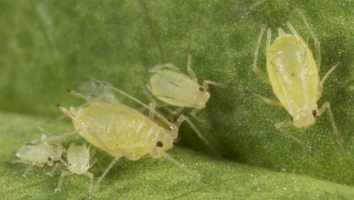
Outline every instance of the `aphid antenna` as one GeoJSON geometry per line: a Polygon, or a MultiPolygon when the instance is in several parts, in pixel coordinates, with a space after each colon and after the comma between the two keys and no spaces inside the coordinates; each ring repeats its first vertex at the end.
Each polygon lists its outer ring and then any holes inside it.
{"type": "Polygon", "coordinates": [[[85,96],[73,90],[69,89],[67,89],[67,93],[68,92],[72,95],[85,100],[89,102],[90,100],[85,96]]]}
{"type": "Polygon", "coordinates": [[[159,153],[157,154],[161,155],[168,160],[179,167],[181,169],[198,181],[204,184],[207,184],[207,182],[201,179],[200,178],[200,177],[188,169],[180,163],[177,161],[170,155],[165,152],[158,149],[154,149],[159,153]]]}
{"type": "Polygon", "coordinates": [[[148,109],[149,111],[154,113],[154,115],[158,116],[160,119],[170,126],[170,128],[175,130],[178,129],[176,125],[175,125],[170,122],[164,117],[155,110],[153,109],[149,106],[140,101],[134,97],[128,94],[123,91],[116,88],[103,82],[96,79],[87,75],[83,75],[90,79],[94,81],[109,87],[119,93],[131,99],[142,106],[148,109]]]}
{"type": "Polygon", "coordinates": [[[43,140],[41,140],[35,143],[35,145],[39,145],[45,143],[49,141],[56,140],[63,137],[79,133],[79,132],[88,128],[90,127],[83,127],[85,128],[81,128],[73,131],[67,132],[57,136],[53,136],[49,138],[47,138],[43,140]]]}

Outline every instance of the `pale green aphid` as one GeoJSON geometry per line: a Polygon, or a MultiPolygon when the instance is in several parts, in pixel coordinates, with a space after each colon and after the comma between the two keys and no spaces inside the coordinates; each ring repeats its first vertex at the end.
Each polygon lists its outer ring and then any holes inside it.
{"type": "MultiPolygon", "coordinates": [[[[207,80],[204,80],[202,85],[199,85],[198,80],[194,72],[191,68],[191,55],[188,55],[187,69],[189,76],[183,73],[176,67],[170,63],[153,67],[149,71],[153,73],[152,77],[150,79],[150,83],[146,85],[151,94],[160,100],[168,105],[179,107],[174,111],[169,110],[173,114],[177,114],[181,112],[184,108],[189,107],[194,108],[191,113],[192,117],[198,120],[203,122],[202,120],[196,117],[197,112],[204,108],[205,108],[206,104],[210,97],[210,93],[208,91],[208,85],[222,86],[222,84],[207,80]]],[[[194,130],[203,141],[217,154],[219,154],[217,150],[211,145],[196,127],[185,115],[181,114],[177,120],[178,121],[186,121],[194,130]]],[[[156,104],[152,98],[151,100],[156,104]]]]}
{"type": "MultiPolygon", "coordinates": [[[[57,145],[50,145],[46,143],[42,143],[36,146],[34,141],[23,146],[17,151],[16,155],[18,159],[12,161],[12,163],[22,163],[29,164],[29,165],[22,176],[25,177],[32,168],[34,166],[42,167],[46,164],[50,166],[53,166],[51,173],[47,173],[48,175],[52,175],[57,167],[57,164],[54,164],[55,161],[60,161],[63,150],[61,146],[57,145]]],[[[43,133],[42,139],[43,139],[47,138],[46,137],[43,133]]]]}
{"type": "Polygon", "coordinates": [[[67,162],[61,160],[64,165],[69,171],[66,171],[62,172],[58,185],[54,192],[56,192],[60,191],[64,176],[72,175],[73,174],[78,174],[78,175],[82,174],[90,178],[90,185],[89,190],[91,190],[94,177],[92,173],[88,172],[88,169],[96,162],[91,159],[93,155],[90,156],[90,147],[86,147],[86,143],[81,146],[76,145],[72,143],[66,152],[67,162]]]}
{"type": "MultiPolygon", "coordinates": [[[[342,142],[335,124],[329,102],[325,102],[319,110],[316,102],[321,96],[323,84],[332,71],[341,64],[340,62],[334,65],[325,75],[321,81],[318,72],[321,60],[320,51],[320,44],[318,40],[309,25],[305,17],[299,8],[295,7],[297,11],[307,28],[315,43],[316,61],[312,53],[307,44],[300,36],[289,22],[285,22],[293,34],[287,34],[280,28],[278,29],[279,35],[271,45],[271,32],[268,27],[267,40],[267,48],[266,55],[268,76],[258,69],[256,64],[261,40],[266,28],[264,25],[259,36],[255,52],[253,67],[253,71],[263,80],[272,86],[273,90],[279,101],[269,99],[251,91],[251,93],[265,101],[267,104],[284,107],[288,111],[291,116],[292,121],[279,122],[274,125],[280,132],[282,127],[290,126],[292,125],[298,128],[306,128],[315,123],[315,117],[321,115],[327,109],[338,144],[342,147],[342,142]]],[[[291,134],[282,131],[304,147],[310,150],[309,146],[291,134]]]]}
{"type": "MultiPolygon", "coordinates": [[[[138,100],[122,91],[111,86],[106,85],[114,90],[126,96],[153,112],[156,117],[167,124],[168,129],[159,125],[141,113],[131,108],[114,101],[110,103],[93,101],[86,107],[81,107],[77,110],[72,107],[68,110],[58,105],[59,108],[72,119],[76,130],[38,142],[38,144],[50,140],[54,140],[67,135],[78,133],[90,143],[115,157],[85,197],[89,198],[97,188],[100,183],[116,162],[122,157],[132,160],[137,160],[146,154],[150,154],[154,158],[164,157],[175,164],[193,177],[202,182],[197,175],[187,169],[175,160],[168,154],[163,151],[173,148],[173,141],[177,138],[179,123],[171,123],[164,117],[150,107],[144,104],[138,100]]],[[[69,90],[72,95],[88,100],[86,97],[76,92],[69,90]]],[[[89,77],[93,80],[103,84],[105,84],[93,78],[89,77]]]]}

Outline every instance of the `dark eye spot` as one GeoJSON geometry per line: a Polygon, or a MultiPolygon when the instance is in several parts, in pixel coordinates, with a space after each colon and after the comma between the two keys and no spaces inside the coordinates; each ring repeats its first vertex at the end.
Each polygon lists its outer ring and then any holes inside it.
{"type": "Polygon", "coordinates": [[[290,120],[293,122],[294,119],[292,115],[290,118],[290,120]]]}
{"type": "Polygon", "coordinates": [[[159,140],[156,144],[156,147],[163,147],[163,143],[160,141],[159,140]]]}
{"type": "Polygon", "coordinates": [[[47,157],[48,161],[52,161],[52,157],[48,157],[48,159],[47,157]]]}
{"type": "Polygon", "coordinates": [[[73,165],[69,163],[69,166],[71,166],[73,165]]]}
{"type": "Polygon", "coordinates": [[[199,91],[204,91],[206,90],[202,87],[199,87],[199,91]]]}
{"type": "Polygon", "coordinates": [[[317,114],[317,110],[313,110],[312,113],[315,118],[317,114]]]}

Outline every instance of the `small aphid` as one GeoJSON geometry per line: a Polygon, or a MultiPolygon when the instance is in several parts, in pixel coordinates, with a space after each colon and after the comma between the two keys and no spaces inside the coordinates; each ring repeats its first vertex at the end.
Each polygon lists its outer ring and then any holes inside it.
{"type": "MultiPolygon", "coordinates": [[[[125,157],[131,160],[137,160],[146,154],[150,154],[154,158],[164,157],[175,164],[193,177],[202,182],[197,176],[175,160],[168,154],[163,151],[173,148],[173,143],[178,134],[178,126],[170,122],[160,114],[138,100],[122,91],[110,86],[114,90],[128,97],[154,113],[154,115],[166,123],[168,128],[159,125],[141,113],[131,108],[116,102],[109,103],[103,102],[92,102],[86,107],[81,107],[77,110],[72,107],[68,110],[58,105],[61,110],[70,117],[76,130],[74,131],[40,141],[39,143],[57,139],[61,137],[73,134],[78,133],[89,142],[95,146],[104,150],[115,157],[111,163],[85,197],[89,198],[112,167],[121,157],[125,157]]],[[[89,100],[84,96],[76,92],[69,90],[72,95],[89,100]]],[[[95,79],[88,77],[102,84],[105,84],[95,79]]]]}
{"type": "Polygon", "coordinates": [[[93,160],[90,164],[90,161],[92,157],[92,154],[90,158],[90,152],[89,147],[88,149],[84,143],[82,146],[78,146],[74,144],[71,144],[67,151],[67,164],[65,161],[61,160],[69,171],[66,171],[62,172],[58,185],[59,186],[55,189],[55,193],[56,192],[60,191],[64,176],[75,174],[79,174],[78,175],[82,174],[90,178],[90,185],[89,190],[91,190],[94,176],[89,171],[88,173],[88,169],[96,162],[94,161],[93,160]]]}
{"type": "MultiPolygon", "coordinates": [[[[210,94],[208,90],[208,85],[224,86],[222,84],[207,80],[204,80],[202,86],[198,84],[198,80],[194,72],[191,68],[191,55],[188,55],[187,69],[189,76],[183,73],[176,67],[172,64],[168,64],[156,66],[148,70],[153,73],[152,77],[150,79],[150,84],[147,84],[146,86],[153,96],[157,98],[168,105],[180,107],[174,111],[168,110],[173,114],[177,114],[181,112],[185,107],[189,107],[194,108],[191,113],[191,116],[200,121],[204,123],[203,120],[196,117],[197,112],[206,107],[206,102],[210,99],[210,94]]],[[[185,121],[191,126],[198,135],[214,152],[218,154],[218,152],[206,139],[189,119],[189,118],[181,114],[177,120],[177,123],[181,123],[185,121]]],[[[155,101],[152,98],[149,99],[153,102],[155,101]]]]}
{"type": "Polygon", "coordinates": [[[256,66],[259,49],[262,37],[267,26],[264,25],[259,36],[254,56],[253,70],[262,80],[271,85],[275,94],[280,102],[265,97],[251,91],[251,93],[271,105],[284,107],[288,111],[291,116],[291,121],[280,122],[275,124],[276,128],[286,134],[301,145],[310,151],[310,147],[299,139],[289,133],[283,132],[280,128],[293,125],[298,128],[307,128],[315,122],[315,117],[321,115],[327,109],[338,145],[343,146],[337,128],[336,128],[329,102],[325,102],[319,110],[317,107],[317,102],[321,95],[323,84],[331,72],[340,65],[340,62],[334,65],[324,76],[321,81],[318,72],[321,60],[320,51],[320,44],[318,40],[309,25],[305,17],[299,8],[295,7],[297,11],[308,30],[315,43],[316,61],[314,58],[312,52],[305,41],[299,35],[291,24],[287,20],[286,24],[293,34],[287,34],[280,28],[278,29],[279,35],[271,45],[271,31],[268,27],[267,40],[267,49],[266,56],[268,77],[260,70],[256,66]]]}
{"type": "MultiPolygon", "coordinates": [[[[14,163],[22,163],[29,164],[29,166],[26,170],[22,176],[26,178],[26,176],[33,166],[37,166],[42,167],[46,164],[50,166],[54,166],[52,170],[48,175],[54,174],[53,173],[57,167],[57,164],[54,165],[54,161],[60,161],[63,150],[61,146],[57,145],[49,145],[46,143],[42,143],[38,145],[35,145],[35,142],[31,142],[33,143],[28,143],[20,148],[15,155],[19,158],[11,162],[14,163]]],[[[45,139],[45,135],[43,135],[41,140],[45,139]]]]}

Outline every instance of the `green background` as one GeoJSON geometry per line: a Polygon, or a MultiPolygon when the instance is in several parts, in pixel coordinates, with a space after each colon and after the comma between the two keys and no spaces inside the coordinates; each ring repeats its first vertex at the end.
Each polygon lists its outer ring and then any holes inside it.
{"type": "MultiPolygon", "coordinates": [[[[322,64],[320,70],[321,77],[337,62],[341,60],[343,64],[332,73],[324,85],[324,92],[318,103],[319,107],[328,100],[331,104],[335,121],[346,147],[345,158],[331,136],[332,130],[327,114],[317,118],[316,123],[307,130],[290,127],[286,130],[311,146],[314,155],[309,155],[306,150],[274,128],[274,123],[287,120],[291,117],[283,108],[272,107],[243,91],[250,90],[271,98],[275,98],[270,86],[261,81],[251,68],[256,41],[262,24],[266,23],[274,30],[272,38],[276,38],[276,28],[283,27],[287,18],[313,50],[313,42],[295,9],[292,1],[269,1],[252,10],[247,9],[253,2],[243,0],[225,1],[135,1],[131,0],[121,1],[69,1],[1,0],[0,5],[0,153],[0,192],[5,199],[79,199],[87,192],[89,181],[87,177],[74,175],[65,177],[61,193],[53,194],[60,177],[59,171],[52,177],[43,175],[51,168],[34,168],[26,178],[19,178],[26,168],[25,164],[12,164],[16,150],[26,143],[39,138],[42,134],[35,125],[40,126],[55,136],[74,129],[69,120],[55,121],[62,113],[56,106],[57,102],[65,107],[78,106],[85,102],[65,92],[67,87],[87,94],[98,94],[106,89],[82,76],[87,74],[125,91],[147,103],[149,102],[139,87],[148,82],[150,75],[146,69],[159,64],[172,63],[186,73],[187,53],[192,54],[192,67],[200,81],[207,79],[227,84],[226,88],[214,87],[210,88],[211,98],[205,109],[197,114],[211,125],[210,130],[200,123],[194,122],[206,137],[225,156],[216,158],[205,145],[185,123],[179,131],[180,140],[169,153],[208,183],[204,186],[164,159],[152,159],[149,155],[137,161],[120,160],[103,181],[93,199],[313,199],[352,199],[354,179],[352,159],[354,144],[351,127],[354,120],[353,104],[354,81],[353,83],[354,17],[352,10],[354,2],[344,0],[336,1],[296,1],[303,12],[321,43],[322,64]]],[[[89,170],[97,178],[112,159],[108,154],[96,149],[95,157],[100,161],[89,170]]],[[[71,142],[82,143],[83,139],[75,135],[60,141],[67,148],[71,142]]],[[[263,40],[258,65],[265,72],[265,46],[263,40]]],[[[117,94],[118,101],[135,108],[141,107],[117,94]]]]}

